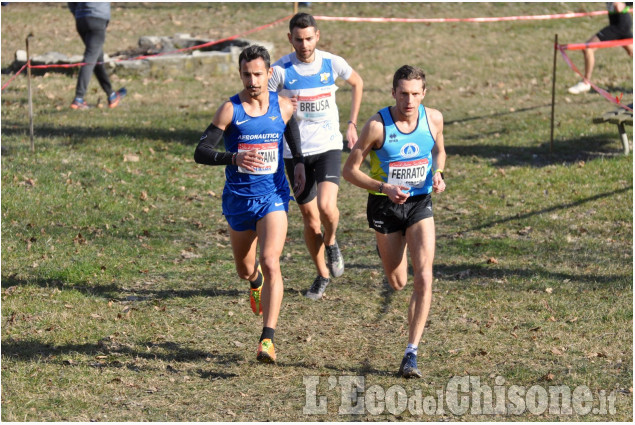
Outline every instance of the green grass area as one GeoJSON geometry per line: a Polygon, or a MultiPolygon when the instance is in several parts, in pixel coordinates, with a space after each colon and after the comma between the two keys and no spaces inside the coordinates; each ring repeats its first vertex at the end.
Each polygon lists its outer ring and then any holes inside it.
{"type": "MultiPolygon", "coordinates": [[[[554,148],[550,151],[551,82],[554,34],[563,43],[583,42],[608,21],[602,17],[489,23],[441,23],[435,24],[319,22],[322,35],[319,48],[344,56],[366,82],[360,122],[393,101],[390,91],[393,72],[405,62],[425,68],[429,88],[424,103],[443,112],[445,123],[447,191],[434,199],[437,240],[432,309],[419,351],[423,380],[406,381],[395,376],[407,341],[406,310],[412,287],[396,293],[387,288],[365,216],[365,192],[342,181],[338,238],[346,263],[346,274],[332,281],[323,300],[315,302],[302,297],[316,275],[303,241],[301,218],[296,205],[290,206],[288,238],[281,261],[286,293],[275,338],[279,363],[274,367],[257,364],[255,354],[262,323],[249,309],[247,285],[236,277],[220,196],[224,183],[223,168],[195,165],[192,151],[223,99],[242,89],[238,75],[112,76],[114,87],[126,86],[129,94],[118,108],[70,111],[76,77],[54,72],[33,78],[35,153],[29,151],[27,79],[20,75],[2,94],[2,375],[2,421],[446,421],[632,421],[633,364],[633,157],[624,156],[615,125],[593,125],[590,120],[614,107],[598,94],[570,95],[565,90],[579,79],[558,57],[554,148]],[[469,411],[399,409],[389,402],[377,415],[368,409],[372,387],[435,398],[454,379],[468,376],[490,387],[588,387],[597,409],[602,395],[613,394],[615,411],[568,415],[551,412],[484,415],[469,411]],[[364,376],[366,409],[359,415],[346,411],[346,376],[364,376]],[[308,414],[307,378],[317,380],[317,396],[326,398],[326,413],[308,414]]],[[[104,51],[111,52],[135,46],[139,36],[183,33],[214,38],[229,37],[292,14],[291,3],[115,3],[104,51]]],[[[314,15],[435,18],[528,15],[599,10],[601,3],[311,3],[314,15]]],[[[2,68],[8,67],[30,31],[32,52],[82,53],[82,46],[65,3],[12,3],[2,9],[2,68]]],[[[593,82],[632,104],[633,64],[621,49],[599,49],[593,82]]],[[[284,23],[248,36],[275,44],[275,59],[290,51],[284,23]]],[[[350,89],[343,83],[337,95],[343,123],[348,120],[350,89]]],[[[106,101],[93,77],[88,102],[106,101]]],[[[568,52],[576,64],[582,68],[582,53],[568,52]]]]}

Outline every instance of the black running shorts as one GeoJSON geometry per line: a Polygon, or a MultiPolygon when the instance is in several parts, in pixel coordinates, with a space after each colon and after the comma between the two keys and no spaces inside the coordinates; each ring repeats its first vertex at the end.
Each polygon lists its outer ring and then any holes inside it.
{"type": "Polygon", "coordinates": [[[407,228],[420,221],[427,218],[433,217],[431,194],[413,196],[409,197],[404,204],[395,204],[387,197],[389,196],[369,194],[367,204],[367,219],[370,227],[378,232],[385,234],[393,233],[399,231],[405,234],[407,228]]]}
{"type": "MultiPolygon", "coordinates": [[[[294,198],[299,205],[305,204],[313,200],[317,195],[317,184],[328,181],[339,185],[341,173],[341,162],[342,150],[333,150],[322,153],[304,157],[306,180],[304,191],[294,198]]],[[[294,167],[292,159],[284,159],[287,175],[292,188],[294,185],[294,167]]]]}
{"type": "Polygon", "coordinates": [[[629,19],[628,22],[621,23],[618,25],[610,25],[605,27],[599,31],[596,35],[600,41],[606,41],[619,40],[633,38],[632,27],[632,20],[629,19]]]}

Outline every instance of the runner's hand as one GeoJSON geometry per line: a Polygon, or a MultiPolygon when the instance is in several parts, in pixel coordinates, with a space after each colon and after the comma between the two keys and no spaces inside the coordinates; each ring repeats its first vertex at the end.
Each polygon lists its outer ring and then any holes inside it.
{"type": "Polygon", "coordinates": [[[396,204],[403,204],[410,196],[407,191],[411,188],[401,185],[397,185],[385,184],[383,187],[383,192],[388,196],[390,200],[396,204]]]}
{"type": "Polygon", "coordinates": [[[356,143],[358,139],[358,137],[357,128],[353,125],[349,124],[348,127],[347,131],[346,136],[348,143],[348,149],[352,149],[356,143]]]}
{"type": "Polygon", "coordinates": [[[237,154],[236,159],[236,165],[246,169],[249,171],[254,172],[256,168],[261,168],[265,166],[262,156],[258,154],[256,150],[252,150],[248,151],[244,151],[237,154]]]}
{"type": "Polygon", "coordinates": [[[294,115],[297,111],[298,105],[298,95],[294,96],[289,98],[293,106],[293,111],[294,115]]]}
{"type": "Polygon", "coordinates": [[[433,189],[434,193],[442,193],[446,188],[446,184],[444,180],[440,175],[439,173],[435,173],[433,177],[433,189]]]}

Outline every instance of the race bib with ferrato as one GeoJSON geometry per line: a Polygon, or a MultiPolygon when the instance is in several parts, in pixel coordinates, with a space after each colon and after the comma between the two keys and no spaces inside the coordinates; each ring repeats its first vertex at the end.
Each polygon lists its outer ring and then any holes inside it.
{"type": "Polygon", "coordinates": [[[389,163],[389,171],[387,181],[389,184],[405,186],[411,188],[420,188],[424,186],[429,167],[429,162],[427,158],[410,161],[397,161],[389,163]]]}
{"type": "Polygon", "coordinates": [[[258,175],[272,174],[275,173],[278,167],[278,156],[279,150],[278,143],[274,142],[268,143],[253,144],[241,143],[238,144],[238,153],[256,150],[262,157],[265,164],[263,167],[258,167],[251,171],[239,166],[238,171],[242,173],[258,175]]]}

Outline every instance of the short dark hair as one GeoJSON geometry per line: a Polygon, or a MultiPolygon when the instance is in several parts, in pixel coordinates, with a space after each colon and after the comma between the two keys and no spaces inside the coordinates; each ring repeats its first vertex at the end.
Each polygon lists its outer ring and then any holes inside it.
{"type": "Polygon", "coordinates": [[[422,85],[424,90],[426,89],[426,79],[424,71],[422,69],[408,65],[404,65],[395,72],[393,79],[393,89],[396,89],[398,84],[399,80],[412,80],[417,79],[422,81],[422,85]]]}
{"type": "Polygon", "coordinates": [[[317,24],[315,18],[311,15],[306,13],[300,12],[302,13],[298,13],[292,17],[289,23],[289,32],[293,32],[293,28],[299,28],[303,29],[309,27],[313,27],[317,30],[318,29],[317,24]]]}
{"type": "Polygon", "coordinates": [[[239,58],[239,71],[241,68],[242,61],[249,62],[258,58],[262,58],[265,63],[266,69],[270,69],[270,62],[271,62],[269,53],[265,47],[258,45],[252,45],[247,47],[240,53],[239,58]]]}

